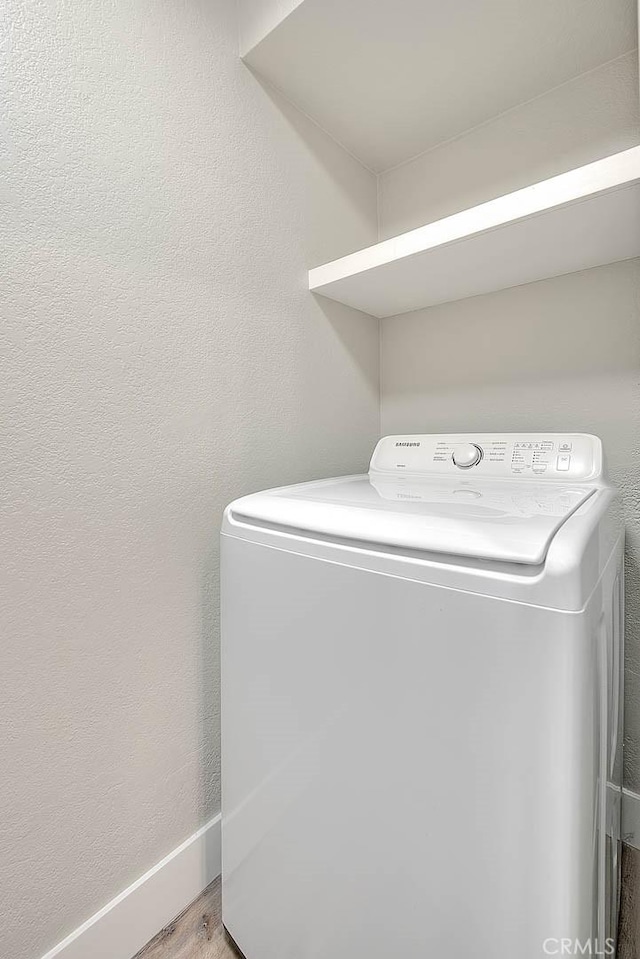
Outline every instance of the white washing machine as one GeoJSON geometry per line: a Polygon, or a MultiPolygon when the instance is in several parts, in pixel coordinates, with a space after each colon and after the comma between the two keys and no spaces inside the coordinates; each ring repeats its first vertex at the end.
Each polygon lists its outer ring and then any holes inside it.
{"type": "Polygon", "coordinates": [[[571,945],[577,955],[609,954],[615,927],[620,799],[623,528],[618,496],[604,478],[600,439],[582,434],[389,435],[377,444],[368,474],[301,484],[244,497],[227,507],[222,532],[223,919],[247,959],[541,959],[571,945]]]}

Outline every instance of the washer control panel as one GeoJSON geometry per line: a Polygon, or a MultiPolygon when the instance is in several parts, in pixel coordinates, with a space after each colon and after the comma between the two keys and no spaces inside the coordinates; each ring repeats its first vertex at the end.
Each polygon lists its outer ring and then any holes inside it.
{"type": "Polygon", "coordinates": [[[461,474],[490,477],[567,480],[574,481],[595,479],[602,475],[602,445],[598,437],[587,434],[513,434],[427,434],[388,436],[378,442],[370,464],[370,472],[419,475],[461,474]]]}

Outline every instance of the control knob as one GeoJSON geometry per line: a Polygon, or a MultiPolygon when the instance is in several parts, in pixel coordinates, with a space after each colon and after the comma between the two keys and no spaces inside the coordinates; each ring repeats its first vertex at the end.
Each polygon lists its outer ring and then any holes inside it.
{"type": "Polygon", "coordinates": [[[481,460],[483,455],[483,451],[478,445],[470,444],[462,444],[455,449],[452,455],[453,464],[462,469],[468,469],[478,464],[481,460]]]}

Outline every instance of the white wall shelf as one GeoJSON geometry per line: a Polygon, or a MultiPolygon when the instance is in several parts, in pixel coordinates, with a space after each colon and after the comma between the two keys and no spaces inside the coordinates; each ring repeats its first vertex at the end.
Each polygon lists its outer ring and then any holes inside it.
{"type": "Polygon", "coordinates": [[[476,206],[310,270],[309,289],[377,317],[385,317],[640,256],[640,150],[639,146],[476,206]]]}
{"type": "Polygon", "coordinates": [[[637,42],[636,0],[397,0],[240,0],[240,52],[246,63],[325,129],[374,172],[384,171],[551,89],[635,49],[637,42]]]}

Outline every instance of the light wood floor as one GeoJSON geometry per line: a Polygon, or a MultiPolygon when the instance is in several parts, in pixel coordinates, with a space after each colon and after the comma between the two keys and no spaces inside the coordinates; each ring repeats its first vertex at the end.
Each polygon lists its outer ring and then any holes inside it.
{"type": "Polygon", "coordinates": [[[222,926],[221,913],[221,895],[220,882],[218,878],[206,888],[199,898],[168,926],[164,929],[137,954],[133,959],[243,959],[241,953],[237,951],[222,926]]]}
{"type": "MultiPolygon", "coordinates": [[[[243,959],[223,930],[221,916],[220,880],[216,880],[169,926],[158,934],[134,959],[243,959]]],[[[623,879],[618,959],[640,959],[640,851],[623,846],[623,879]]]]}
{"type": "Polygon", "coordinates": [[[618,950],[617,959],[640,959],[640,850],[627,846],[623,846],[622,869],[622,887],[618,950]]]}

